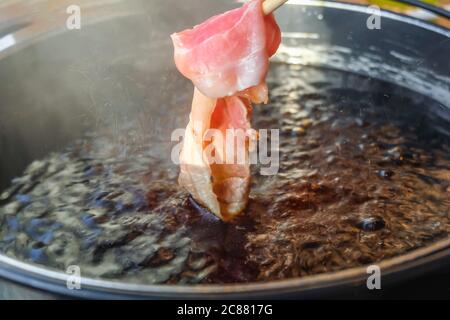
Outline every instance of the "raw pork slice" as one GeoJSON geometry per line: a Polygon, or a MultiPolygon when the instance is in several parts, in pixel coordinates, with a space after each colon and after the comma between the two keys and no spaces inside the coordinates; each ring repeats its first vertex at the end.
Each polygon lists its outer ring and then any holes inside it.
{"type": "Polygon", "coordinates": [[[174,50],[175,63],[179,71],[193,82],[196,87],[205,95],[212,98],[217,98],[234,95],[235,93],[257,85],[263,82],[268,70],[268,58],[276,52],[281,40],[281,34],[272,14],[264,16],[262,9],[262,0],[254,0],[247,3],[242,7],[211,18],[193,28],[172,35],[174,50]]]}
{"type": "Polygon", "coordinates": [[[195,89],[190,118],[185,134],[180,159],[180,168],[179,183],[189,191],[193,198],[220,218],[226,221],[230,220],[244,209],[247,203],[250,183],[250,171],[248,155],[248,135],[236,136],[233,147],[231,162],[227,160],[226,129],[241,130],[240,133],[245,133],[251,128],[250,123],[251,108],[250,100],[236,96],[219,99],[207,98],[199,90],[195,89]],[[244,157],[238,161],[237,157],[240,151],[244,157]]]}

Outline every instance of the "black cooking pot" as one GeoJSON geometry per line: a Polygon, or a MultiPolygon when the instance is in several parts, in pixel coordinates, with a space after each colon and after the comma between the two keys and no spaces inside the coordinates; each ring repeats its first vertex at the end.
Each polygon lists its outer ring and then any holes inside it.
{"type": "MultiPolygon", "coordinates": [[[[167,96],[184,88],[177,87],[173,80],[179,76],[173,66],[171,45],[168,34],[199,22],[212,15],[235,6],[231,1],[211,1],[205,0],[187,1],[118,1],[113,3],[93,0],[88,7],[82,7],[82,26],[80,30],[67,30],[64,10],[34,15],[32,9],[13,21],[6,21],[0,24],[0,92],[1,101],[0,136],[0,190],[6,187],[14,176],[18,176],[29,163],[69,143],[94,126],[102,125],[113,126],[124,116],[137,115],[150,105],[154,114],[170,118],[170,111],[163,107],[167,96]],[[138,77],[129,78],[129,66],[139,70],[138,77]]],[[[361,74],[402,85],[432,98],[442,105],[439,116],[450,120],[450,30],[412,18],[386,11],[380,11],[381,29],[368,29],[367,20],[375,11],[362,6],[323,1],[291,1],[276,14],[283,33],[283,44],[276,58],[291,63],[329,67],[361,74]]],[[[314,297],[332,294],[338,295],[350,289],[367,292],[366,284],[367,274],[365,267],[289,280],[232,285],[144,285],[85,278],[81,280],[81,290],[67,289],[68,274],[11,258],[0,254],[0,296],[7,298],[53,298],[61,295],[91,298],[207,298],[314,297]]],[[[379,263],[382,273],[384,285],[418,275],[450,262],[450,237],[430,245],[379,263]]],[[[179,119],[181,125],[186,119],[179,119]]]]}

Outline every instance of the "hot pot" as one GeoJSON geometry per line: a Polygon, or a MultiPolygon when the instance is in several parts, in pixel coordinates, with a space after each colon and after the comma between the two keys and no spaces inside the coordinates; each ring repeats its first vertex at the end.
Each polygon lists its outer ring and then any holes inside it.
{"type": "MultiPolygon", "coordinates": [[[[99,117],[112,127],[117,118],[110,115],[131,114],[147,103],[150,95],[153,105],[163,107],[164,98],[176,89],[171,81],[176,75],[172,59],[172,49],[168,35],[237,5],[228,1],[136,1],[91,1],[82,8],[81,29],[68,30],[66,26],[67,15],[64,6],[58,6],[43,14],[25,10],[18,18],[0,23],[0,95],[1,99],[0,138],[0,189],[4,189],[14,177],[19,175],[29,163],[66,144],[94,126],[99,117]],[[126,99],[118,92],[116,84],[128,74],[122,66],[137,60],[143,71],[142,77],[124,83],[134,93],[132,99],[126,99]],[[150,94],[145,96],[134,87],[145,88],[150,94]],[[88,107],[97,104],[95,113],[88,107]]],[[[432,98],[442,104],[439,117],[450,120],[450,65],[448,59],[450,51],[450,31],[442,27],[388,11],[380,11],[381,29],[369,29],[366,23],[373,10],[363,6],[324,1],[291,1],[276,13],[283,33],[283,45],[275,59],[303,65],[322,66],[349,71],[403,85],[432,98]]],[[[345,270],[300,278],[259,283],[220,285],[158,285],[136,284],[99,279],[81,278],[81,290],[71,290],[66,286],[71,274],[22,261],[0,254],[0,295],[5,298],[54,298],[64,296],[87,298],[268,298],[281,297],[306,298],[339,295],[349,291],[368,292],[366,287],[367,273],[366,267],[358,267],[345,270]]],[[[379,263],[383,276],[383,285],[410,279],[450,263],[450,238],[446,237],[429,245],[379,263]]],[[[19,11],[29,9],[18,4],[19,11]]]]}

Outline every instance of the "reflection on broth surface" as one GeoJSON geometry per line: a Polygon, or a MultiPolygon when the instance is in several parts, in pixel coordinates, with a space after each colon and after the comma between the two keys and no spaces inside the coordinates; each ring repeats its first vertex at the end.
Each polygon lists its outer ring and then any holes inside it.
{"type": "MultiPolygon", "coordinates": [[[[14,179],[10,187],[0,195],[0,250],[9,256],[63,270],[70,265],[79,265],[83,276],[110,278],[143,283],[216,283],[258,281],[304,276],[367,264],[398,255],[448,236],[449,230],[450,152],[448,122],[436,116],[434,111],[442,105],[401,87],[339,71],[273,64],[268,81],[271,91],[271,103],[254,108],[254,128],[280,128],[280,169],[276,176],[260,176],[258,166],[253,167],[253,180],[249,204],[244,215],[228,225],[196,205],[177,184],[178,166],[169,162],[170,151],[165,142],[143,137],[139,129],[143,125],[130,122],[118,135],[106,130],[88,134],[64,150],[32,163],[22,177],[14,179]]],[[[186,113],[174,96],[172,112],[186,113]]]]}

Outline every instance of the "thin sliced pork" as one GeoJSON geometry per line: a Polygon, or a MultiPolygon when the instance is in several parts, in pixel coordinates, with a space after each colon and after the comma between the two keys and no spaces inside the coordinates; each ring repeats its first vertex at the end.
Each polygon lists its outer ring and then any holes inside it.
{"type": "Polygon", "coordinates": [[[262,9],[262,0],[252,0],[242,7],[211,18],[196,27],[172,35],[175,51],[175,61],[179,71],[193,82],[195,87],[190,118],[186,131],[180,156],[180,169],[179,184],[185,188],[199,204],[207,208],[221,219],[227,221],[232,219],[245,209],[248,199],[250,183],[249,147],[252,134],[250,121],[252,110],[251,103],[268,103],[268,90],[265,79],[268,69],[268,58],[276,52],[281,38],[280,31],[272,15],[264,16],[262,9]]]}

